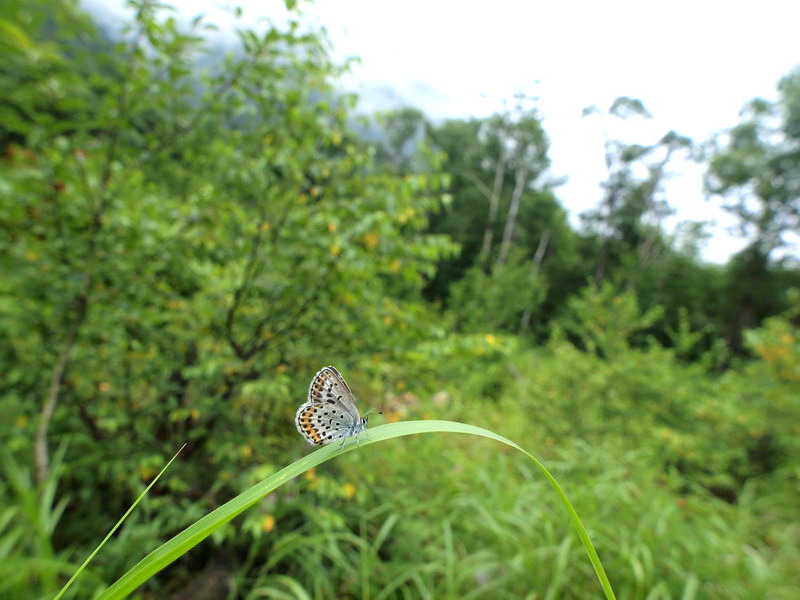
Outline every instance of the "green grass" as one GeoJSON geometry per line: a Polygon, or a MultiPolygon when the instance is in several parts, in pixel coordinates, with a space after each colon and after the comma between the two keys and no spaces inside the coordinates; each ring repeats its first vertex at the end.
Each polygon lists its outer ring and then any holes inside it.
{"type": "MultiPolygon", "coordinates": [[[[124,598],[146,581],[234,518],[295,477],[335,457],[372,444],[403,436],[425,433],[459,433],[479,436],[491,439],[511,447],[526,455],[542,473],[555,491],[559,502],[566,512],[589,558],[595,573],[607,598],[614,598],[614,592],[587,532],[577,513],[562,488],[541,462],[517,444],[495,433],[476,426],[446,421],[425,420],[389,424],[371,429],[368,436],[361,440],[348,440],[342,448],[338,443],[325,446],[289,465],[208,514],[150,553],[98,597],[104,600],[124,598]]],[[[361,557],[373,556],[394,525],[390,517],[371,544],[359,536],[346,536],[338,540],[326,557],[338,570],[358,576],[357,567],[337,550],[339,542],[351,543],[361,557]]],[[[444,522],[441,532],[445,549],[444,562],[430,564],[432,572],[442,567],[445,594],[451,597],[462,587],[456,579],[461,571],[454,548],[456,543],[450,523],[444,522]]],[[[285,555],[320,552],[319,548],[332,539],[325,531],[318,538],[303,536],[286,537],[266,560],[276,563],[285,555]]],[[[422,593],[427,587],[418,567],[414,567],[406,571],[399,569],[392,582],[381,592],[380,597],[389,597],[393,590],[411,583],[422,593]]],[[[299,584],[295,579],[272,576],[272,582],[287,589],[287,594],[299,584]]],[[[360,575],[363,579],[369,577],[368,562],[364,562],[360,575]]],[[[486,566],[469,566],[464,572],[469,573],[486,566]]],[[[271,594],[279,598],[278,590],[273,590],[271,594]]],[[[364,591],[369,589],[370,585],[363,585],[364,591]]],[[[481,557],[472,557],[479,562],[481,557]]],[[[555,580],[564,580],[562,575],[555,580]]]]}
{"type": "Polygon", "coordinates": [[[54,600],[58,600],[63,596],[73,583],[87,567],[92,560],[147,494],[173,462],[178,456],[185,446],[185,444],[180,449],[161,470],[112,528],[106,536],[87,558],[84,562],[72,576],[55,597],[54,600]]]}

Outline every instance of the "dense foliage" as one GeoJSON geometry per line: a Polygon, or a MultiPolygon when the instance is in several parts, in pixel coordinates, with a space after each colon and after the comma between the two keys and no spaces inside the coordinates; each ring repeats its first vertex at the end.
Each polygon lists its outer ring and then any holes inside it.
{"type": "MultiPolygon", "coordinates": [[[[7,1],[0,7],[0,265],[0,597],[40,597],[54,594],[181,444],[188,444],[181,457],[68,593],[74,598],[93,597],[163,540],[307,450],[291,421],[312,375],[324,364],[337,364],[366,405],[383,405],[385,419],[440,418],[476,423],[512,438],[551,465],[585,521],[620,598],[791,598],[800,593],[800,524],[797,519],[800,400],[800,271],[790,250],[800,214],[800,72],[780,82],[780,102],[754,101],[740,123],[707,146],[707,186],[739,219],[749,246],[726,265],[706,265],[697,256],[702,227],[687,224],[683,238],[670,237],[661,225],[671,209],[663,186],[672,160],[696,150],[697,144],[671,131],[648,147],[609,139],[604,195],[580,231],[571,227],[549,171],[548,138],[534,103],[525,97],[492,118],[431,123],[415,109],[383,115],[372,143],[354,121],[353,98],[339,92],[323,34],[306,28],[302,13],[288,0],[284,24],[239,31],[236,48],[222,54],[201,19],[183,22],[151,0],[133,0],[128,29],[108,36],[73,3],[7,1]]],[[[600,590],[585,556],[544,481],[517,458],[472,438],[433,436],[369,446],[290,483],[141,589],[141,597],[211,598],[238,597],[595,597],[600,590]]],[[[648,118],[642,102],[621,97],[602,117],[648,118]]]]}

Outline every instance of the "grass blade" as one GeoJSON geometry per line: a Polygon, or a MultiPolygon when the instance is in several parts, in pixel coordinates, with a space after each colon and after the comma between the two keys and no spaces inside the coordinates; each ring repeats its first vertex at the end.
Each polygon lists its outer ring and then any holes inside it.
{"type": "Polygon", "coordinates": [[[139,496],[130,507],[112,528],[106,536],[67,582],[55,597],[54,600],[59,600],[90,562],[139,503],[159,479],[161,476],[178,456],[185,446],[185,443],[163,468],[139,496]]]}
{"type": "Polygon", "coordinates": [[[209,536],[215,531],[291,479],[341,454],[389,439],[410,435],[426,433],[459,433],[489,438],[519,450],[535,463],[555,490],[571,521],[587,553],[607,599],[614,599],[615,595],[598,556],[578,515],[562,488],[541,462],[514,442],[490,431],[476,426],[448,421],[426,420],[387,424],[369,430],[369,437],[362,436],[357,446],[355,439],[349,439],[342,448],[338,443],[324,446],[282,469],[216,509],[196,522],[149,554],[105,591],[99,598],[103,600],[122,599],[150,578],[209,536]]]}

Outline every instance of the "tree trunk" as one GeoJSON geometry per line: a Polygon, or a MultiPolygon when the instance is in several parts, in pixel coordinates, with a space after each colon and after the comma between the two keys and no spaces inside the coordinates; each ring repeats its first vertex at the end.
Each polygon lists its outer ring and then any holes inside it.
{"type": "Polygon", "coordinates": [[[489,212],[481,249],[481,254],[485,265],[488,265],[493,241],[494,228],[496,224],[499,201],[503,186],[507,161],[506,153],[502,153],[497,162],[493,187],[489,200],[489,212]]]}
{"type": "Polygon", "coordinates": [[[507,258],[513,236],[513,233],[522,195],[528,182],[529,167],[525,165],[518,168],[516,180],[510,204],[502,242],[499,255],[497,262],[498,265],[504,264],[507,258]]]}
{"type": "MultiPolygon", "coordinates": [[[[535,280],[538,276],[539,269],[548,245],[551,233],[548,229],[543,234],[539,241],[538,245],[531,264],[530,279],[535,280]]],[[[532,314],[531,308],[527,308],[523,313],[520,323],[520,331],[526,331],[529,327],[532,314]]]]}

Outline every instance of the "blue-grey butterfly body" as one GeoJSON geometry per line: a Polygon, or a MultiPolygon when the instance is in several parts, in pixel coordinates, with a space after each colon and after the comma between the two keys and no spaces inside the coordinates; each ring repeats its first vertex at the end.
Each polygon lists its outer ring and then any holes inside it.
{"type": "Polygon", "coordinates": [[[357,435],[366,429],[368,421],[367,417],[361,417],[355,403],[355,398],[342,376],[333,366],[327,366],[319,371],[313,379],[309,388],[308,399],[297,411],[295,421],[297,429],[310,444],[315,445],[327,444],[337,440],[357,435]]]}

